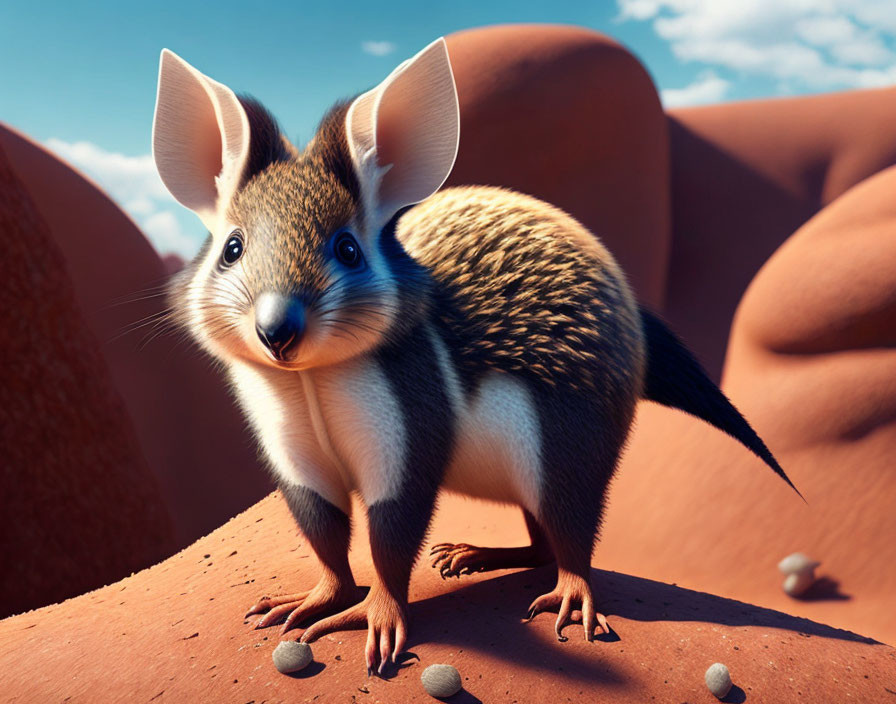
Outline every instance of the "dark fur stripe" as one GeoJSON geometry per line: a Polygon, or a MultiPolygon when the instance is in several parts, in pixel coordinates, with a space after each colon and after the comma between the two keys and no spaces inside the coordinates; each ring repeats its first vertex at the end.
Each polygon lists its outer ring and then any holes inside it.
{"type": "Polygon", "coordinates": [[[255,176],[273,163],[287,161],[292,156],[288,150],[280,129],[275,119],[271,114],[260,102],[249,96],[239,96],[238,98],[247,116],[250,130],[250,146],[247,164],[240,183],[240,188],[255,176]]]}
{"type": "Polygon", "coordinates": [[[553,389],[541,383],[532,387],[541,427],[543,481],[540,489],[541,497],[539,523],[547,535],[560,566],[584,576],[589,568],[593,546],[603,513],[607,489],[614,472],[634,414],[634,400],[613,406],[604,405],[593,393],[553,389]]]}
{"type": "Polygon", "coordinates": [[[317,130],[316,137],[309,151],[309,156],[320,159],[324,165],[339,181],[346,188],[354,202],[361,203],[360,185],[351,158],[345,127],[345,117],[352,101],[346,101],[335,104],[322,119],[317,130]]]}
{"type": "Polygon", "coordinates": [[[283,482],[278,485],[298,525],[325,567],[337,575],[350,578],[350,570],[347,558],[351,532],[350,519],[345,513],[312,490],[302,486],[287,484],[283,482]]]}
{"type": "Polygon", "coordinates": [[[371,548],[377,571],[396,596],[406,597],[410,573],[426,533],[434,509],[436,496],[444,474],[452,446],[454,421],[434,350],[421,324],[402,340],[378,351],[377,360],[400,404],[407,445],[404,472],[401,488],[397,496],[375,503],[368,507],[371,548]]]}

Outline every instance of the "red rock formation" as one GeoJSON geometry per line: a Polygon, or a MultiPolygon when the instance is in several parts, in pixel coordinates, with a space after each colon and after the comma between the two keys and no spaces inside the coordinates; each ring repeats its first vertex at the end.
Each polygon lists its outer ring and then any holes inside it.
{"type": "Polygon", "coordinates": [[[3,312],[0,358],[0,550],[3,557],[3,578],[0,582],[0,615],[4,616],[72,596],[116,580],[169,555],[175,546],[169,514],[140,448],[120,396],[107,371],[93,334],[84,325],[64,261],[46,226],[0,149],[0,231],[5,239],[0,264],[0,302],[3,312]]]}
{"type": "Polygon", "coordinates": [[[600,565],[717,593],[859,631],[886,642],[896,642],[896,613],[891,607],[896,588],[896,474],[892,471],[896,445],[896,287],[896,203],[896,169],[891,168],[857,185],[820,212],[782,246],[756,276],[741,303],[732,334],[725,374],[725,389],[766,440],[807,500],[806,505],[754,458],[728,438],[686,416],[644,403],[635,433],[613,489],[603,539],[597,553],[600,565]],[[818,574],[826,580],[803,601],[784,595],[776,561],[797,550],[823,562],[818,574]]]}
{"type": "MultiPolygon", "coordinates": [[[[15,131],[0,125],[0,144],[48,228],[48,237],[61,253],[71,278],[77,310],[94,339],[135,430],[142,453],[157,479],[174,522],[176,545],[181,547],[203,535],[263,496],[271,486],[256,457],[255,447],[216,370],[198,352],[175,335],[161,335],[152,340],[153,320],[166,305],[159,294],[169,272],[139,229],[96,185],[47,151],[15,131]],[[129,331],[141,322],[150,323],[129,331]]],[[[88,549],[101,551],[103,546],[89,545],[88,549]]]]}
{"type": "Polygon", "coordinates": [[[674,236],[670,254],[665,313],[718,379],[734,311],[753,277],[778,248],[813,215],[857,183],[896,162],[896,125],[891,118],[896,108],[896,89],[889,88],[793,98],[760,100],[695,108],[680,108],[669,112],[669,136],[671,148],[671,195],[674,236]]]}

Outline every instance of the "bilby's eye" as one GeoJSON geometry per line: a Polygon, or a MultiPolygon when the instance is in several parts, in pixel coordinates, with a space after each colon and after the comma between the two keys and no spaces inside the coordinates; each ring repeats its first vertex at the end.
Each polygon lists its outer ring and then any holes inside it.
{"type": "Polygon", "coordinates": [[[238,229],[231,234],[226,243],[222,254],[221,261],[224,266],[230,266],[240,259],[244,250],[244,242],[242,234],[238,229]]]}
{"type": "Polygon", "coordinates": [[[354,237],[348,232],[342,232],[336,236],[334,247],[334,252],[337,259],[343,264],[348,267],[353,268],[360,266],[363,262],[363,256],[360,248],[354,237]]]}

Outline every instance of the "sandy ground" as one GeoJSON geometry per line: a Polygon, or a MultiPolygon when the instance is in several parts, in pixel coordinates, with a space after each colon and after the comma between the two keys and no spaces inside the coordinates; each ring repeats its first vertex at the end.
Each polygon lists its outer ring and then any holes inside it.
{"type": "MultiPolygon", "coordinates": [[[[448,662],[459,669],[466,689],[450,701],[462,702],[663,701],[714,702],[702,681],[706,667],[719,660],[729,666],[736,687],[725,701],[781,702],[826,701],[887,702],[896,690],[896,651],[862,636],[754,606],[653,581],[600,570],[593,572],[600,606],[608,615],[615,635],[587,644],[576,626],[567,627],[568,642],[558,643],[553,633],[553,616],[545,614],[526,624],[521,619],[531,599],[552,587],[552,569],[498,573],[444,581],[424,561],[417,566],[412,585],[410,652],[415,653],[391,679],[367,678],[363,662],[364,631],[331,634],[314,644],[315,661],[303,674],[284,676],[274,670],[270,654],[280,638],[278,626],[256,631],[242,616],[258,596],[314,586],[317,566],[308,546],[300,540],[286,506],[276,493],[167,561],[123,581],[72,600],[0,622],[0,660],[3,664],[5,701],[95,702],[100,691],[104,701],[345,701],[394,702],[431,701],[418,680],[424,666],[448,662]]],[[[430,538],[512,544],[523,543],[524,527],[515,511],[444,496],[430,538]]],[[[370,561],[361,521],[356,524],[352,564],[360,584],[369,584],[370,561]]]]}

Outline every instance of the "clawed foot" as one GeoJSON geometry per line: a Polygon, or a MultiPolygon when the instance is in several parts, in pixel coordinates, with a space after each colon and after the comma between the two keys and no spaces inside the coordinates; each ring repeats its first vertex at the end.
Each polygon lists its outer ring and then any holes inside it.
{"type": "Polygon", "coordinates": [[[430,557],[433,558],[432,567],[438,568],[442,579],[486,571],[522,567],[536,567],[551,561],[551,554],[532,545],[523,547],[505,548],[497,548],[479,547],[463,543],[459,544],[441,543],[431,547],[430,557]]]}
{"type": "Polygon", "coordinates": [[[311,590],[299,593],[274,597],[263,596],[250,608],[246,616],[264,613],[263,617],[256,622],[255,628],[264,628],[286,618],[280,633],[284,633],[298,623],[323,612],[338,610],[359,602],[363,597],[363,591],[354,585],[342,586],[327,580],[323,580],[311,590]]]}
{"type": "Polygon", "coordinates": [[[431,567],[438,568],[442,578],[453,577],[458,577],[463,574],[468,574],[485,570],[484,549],[467,544],[441,543],[432,547],[429,557],[434,558],[431,567]]]}
{"type": "Polygon", "coordinates": [[[335,615],[321,620],[308,627],[300,638],[301,642],[311,642],[324,635],[337,631],[362,628],[366,625],[368,629],[368,635],[365,652],[368,675],[372,675],[374,671],[382,675],[388,663],[394,663],[406,645],[407,629],[406,605],[401,605],[385,590],[373,588],[363,601],[335,615]]]}
{"type": "Polygon", "coordinates": [[[558,583],[554,590],[535,599],[530,606],[526,620],[530,620],[543,611],[557,611],[558,617],[554,628],[559,641],[564,642],[569,639],[562,635],[563,628],[572,621],[571,616],[574,607],[581,609],[585,641],[593,641],[596,626],[600,629],[600,633],[610,634],[610,629],[606,618],[603,614],[595,612],[591,587],[586,579],[561,570],[558,579],[558,583]]]}

